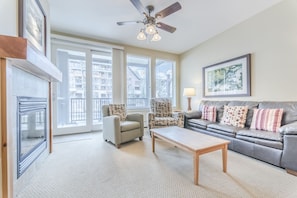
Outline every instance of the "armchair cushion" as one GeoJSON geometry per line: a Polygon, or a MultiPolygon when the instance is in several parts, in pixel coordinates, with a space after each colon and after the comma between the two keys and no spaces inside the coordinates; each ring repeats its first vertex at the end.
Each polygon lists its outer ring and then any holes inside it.
{"type": "Polygon", "coordinates": [[[170,110],[169,112],[169,103],[163,102],[156,102],[155,107],[156,116],[159,117],[168,117],[171,112],[170,110]]]}
{"type": "Polygon", "coordinates": [[[121,121],[120,126],[121,133],[122,132],[128,131],[142,127],[140,126],[140,122],[132,121],[121,121]]]}
{"type": "Polygon", "coordinates": [[[166,98],[154,98],[156,99],[151,99],[151,111],[156,114],[154,115],[157,117],[171,117],[172,113],[172,105],[170,100],[166,98]]]}
{"type": "Polygon", "coordinates": [[[178,125],[178,119],[176,119],[172,117],[155,117],[155,125],[160,126],[167,126],[178,125]]]}
{"type": "Polygon", "coordinates": [[[115,115],[119,116],[121,121],[127,120],[126,119],[126,108],[125,104],[109,104],[109,111],[110,115],[115,115]]]}

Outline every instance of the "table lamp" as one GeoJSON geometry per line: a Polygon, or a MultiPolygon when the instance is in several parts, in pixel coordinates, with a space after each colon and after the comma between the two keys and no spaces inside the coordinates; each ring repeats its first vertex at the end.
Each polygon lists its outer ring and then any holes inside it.
{"type": "Polygon", "coordinates": [[[196,94],[195,88],[184,88],[183,95],[183,96],[187,96],[188,102],[188,109],[186,110],[191,111],[191,96],[195,96],[196,94]]]}

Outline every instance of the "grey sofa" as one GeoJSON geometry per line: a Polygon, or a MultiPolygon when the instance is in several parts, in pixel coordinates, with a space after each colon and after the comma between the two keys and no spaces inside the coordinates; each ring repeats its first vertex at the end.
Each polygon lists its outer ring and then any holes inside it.
{"type": "Polygon", "coordinates": [[[263,101],[259,102],[255,101],[215,101],[203,100],[199,105],[198,110],[185,113],[184,127],[190,129],[203,133],[219,137],[230,141],[228,149],[232,150],[251,157],[255,158],[286,169],[290,173],[297,175],[297,102],[269,102],[263,101]],[[281,108],[284,109],[281,124],[281,126],[277,132],[273,132],[251,129],[250,128],[252,120],[254,108],[265,109],[281,108]],[[220,124],[223,115],[224,105],[235,106],[248,106],[247,120],[244,128],[235,127],[228,125],[220,124]],[[201,111],[203,105],[212,106],[216,106],[217,113],[216,122],[212,122],[201,119],[202,112],[201,111]]]}

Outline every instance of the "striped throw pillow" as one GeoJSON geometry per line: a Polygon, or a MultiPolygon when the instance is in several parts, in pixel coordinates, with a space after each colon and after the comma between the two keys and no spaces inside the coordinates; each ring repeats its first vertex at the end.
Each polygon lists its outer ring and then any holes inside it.
{"type": "Polygon", "coordinates": [[[268,131],[277,132],[281,125],[281,121],[283,113],[283,109],[254,109],[254,111],[251,125],[250,127],[251,129],[264,130],[268,131]]]}
{"type": "Polygon", "coordinates": [[[202,115],[201,119],[202,119],[214,122],[216,121],[216,107],[214,106],[209,106],[206,105],[202,106],[202,115]]]}

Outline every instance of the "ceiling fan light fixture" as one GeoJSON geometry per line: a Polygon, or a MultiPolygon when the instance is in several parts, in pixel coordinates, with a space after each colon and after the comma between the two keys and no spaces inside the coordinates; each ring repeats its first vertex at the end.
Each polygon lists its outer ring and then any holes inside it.
{"type": "Polygon", "coordinates": [[[145,32],[148,34],[152,35],[156,33],[156,29],[155,28],[152,24],[148,24],[146,27],[145,32]]]}
{"type": "Polygon", "coordinates": [[[158,21],[160,19],[167,17],[167,16],[172,14],[181,9],[181,6],[179,2],[176,2],[155,14],[155,17],[150,14],[154,11],[154,7],[153,5],[149,5],[145,7],[144,7],[140,1],[141,0],[130,0],[130,1],[139,12],[144,15],[144,19],[142,21],[138,20],[136,21],[129,21],[117,22],[118,25],[132,24],[136,24],[141,23],[145,26],[141,29],[137,36],[138,41],[139,40],[156,41],[160,41],[161,37],[158,32],[157,29],[158,28],[168,32],[172,33],[176,31],[176,28],[174,27],[158,21]]]}
{"type": "Polygon", "coordinates": [[[137,39],[140,40],[146,40],[146,36],[143,29],[141,29],[137,36],[137,39]]]}
{"type": "Polygon", "coordinates": [[[157,32],[152,36],[154,37],[150,40],[153,41],[160,41],[162,37],[157,33],[159,32],[157,32]]]}

